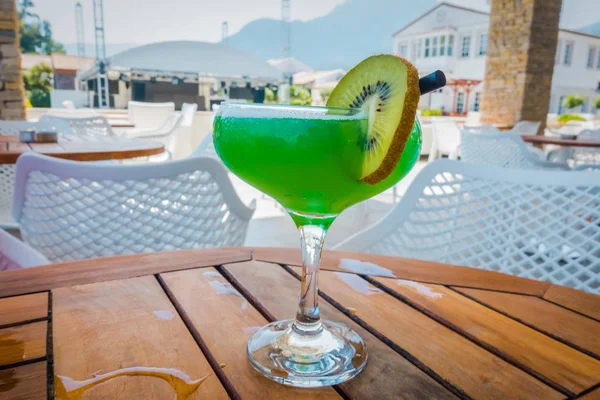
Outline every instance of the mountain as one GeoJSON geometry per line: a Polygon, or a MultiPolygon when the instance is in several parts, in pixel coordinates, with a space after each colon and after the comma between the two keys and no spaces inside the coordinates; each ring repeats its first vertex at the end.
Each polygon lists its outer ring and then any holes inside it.
{"type": "Polygon", "coordinates": [[[600,36],[600,21],[593,24],[577,29],[577,31],[594,35],[599,36],[600,36]]]}
{"type": "MultiPolygon", "coordinates": [[[[308,21],[291,21],[291,56],[318,70],[341,68],[349,68],[364,58],[375,53],[392,52],[392,34],[436,5],[436,0],[348,0],[335,8],[327,15],[308,21]]],[[[280,20],[266,19],[258,19],[247,24],[237,33],[227,38],[229,46],[252,53],[261,59],[265,60],[282,57],[282,32],[280,20]]]]}
{"type": "MultiPolygon", "coordinates": [[[[134,47],[139,46],[139,44],[127,43],[120,43],[116,44],[106,44],[106,49],[107,57],[109,57],[120,52],[134,47]]],[[[95,58],[95,44],[91,43],[85,43],[85,53],[87,57],[95,58]]],[[[77,55],[77,43],[65,43],[64,46],[67,54],[72,55],[77,55]]]]}

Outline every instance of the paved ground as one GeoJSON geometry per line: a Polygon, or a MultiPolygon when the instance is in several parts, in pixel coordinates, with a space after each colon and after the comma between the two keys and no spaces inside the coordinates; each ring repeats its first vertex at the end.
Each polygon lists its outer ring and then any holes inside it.
{"type": "MultiPolygon", "coordinates": [[[[235,188],[242,200],[248,205],[255,198],[258,206],[250,224],[245,246],[294,247],[299,246],[299,238],[294,224],[285,211],[273,200],[234,176],[230,176],[235,188]]],[[[394,205],[393,193],[391,189],[371,199],[352,207],[341,214],[331,227],[324,247],[330,248],[355,233],[379,221],[394,205]]],[[[421,169],[426,165],[426,161],[419,161],[412,171],[396,187],[397,195],[400,196],[404,194],[410,183],[421,169]]]]}

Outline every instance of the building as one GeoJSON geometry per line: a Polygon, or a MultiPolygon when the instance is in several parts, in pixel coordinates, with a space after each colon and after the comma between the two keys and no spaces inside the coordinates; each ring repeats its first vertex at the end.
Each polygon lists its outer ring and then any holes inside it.
{"type": "MultiPolygon", "coordinates": [[[[439,68],[447,74],[448,86],[421,99],[420,108],[431,109],[441,108],[446,113],[464,114],[468,111],[478,111],[481,103],[488,41],[489,14],[484,12],[445,3],[442,3],[393,34],[393,52],[412,61],[422,76],[439,68]]],[[[562,101],[567,95],[580,94],[586,98],[585,104],[574,112],[595,112],[594,103],[596,98],[600,97],[600,36],[560,29],[556,55],[549,113],[563,113],[562,101]]]]}
{"type": "Polygon", "coordinates": [[[54,53],[50,55],[26,54],[22,54],[22,70],[27,71],[37,64],[46,64],[53,69],[53,85],[54,89],[63,90],[75,90],[76,86],[76,76],[79,69],[84,70],[89,69],[94,63],[94,58],[81,58],[59,53],[54,53]]]}
{"type": "MultiPolygon", "coordinates": [[[[249,54],[221,44],[192,41],[170,41],[150,44],[132,48],[112,56],[108,61],[106,72],[109,82],[110,105],[116,108],[125,108],[129,100],[148,102],[158,102],[173,101],[178,109],[184,103],[198,103],[198,110],[211,110],[212,104],[227,100],[237,100],[261,102],[264,100],[264,87],[268,84],[278,85],[284,82],[281,71],[266,62],[260,60],[249,54]]],[[[81,75],[86,82],[93,97],[95,90],[97,73],[96,65],[81,75]]]]}

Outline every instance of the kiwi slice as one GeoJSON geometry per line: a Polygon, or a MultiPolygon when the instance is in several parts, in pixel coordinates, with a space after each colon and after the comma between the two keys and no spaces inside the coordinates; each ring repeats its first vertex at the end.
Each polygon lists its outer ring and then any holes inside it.
{"type": "Polygon", "coordinates": [[[368,133],[362,144],[364,155],[360,180],[369,184],[377,184],[390,175],[395,168],[401,156],[413,126],[420,96],[418,71],[408,60],[392,55],[375,55],[364,60],[348,72],[340,81],[332,92],[326,106],[362,109],[368,116],[368,133]]]}

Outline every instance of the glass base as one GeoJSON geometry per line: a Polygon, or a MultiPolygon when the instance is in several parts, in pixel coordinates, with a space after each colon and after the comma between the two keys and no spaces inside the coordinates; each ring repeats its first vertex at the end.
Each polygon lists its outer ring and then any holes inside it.
{"type": "Polygon", "coordinates": [[[360,336],[344,325],[328,321],[299,328],[293,320],[277,321],[263,327],[250,338],[247,349],[248,357],[252,366],[266,377],[279,383],[297,387],[316,387],[340,384],[354,377],[365,367],[367,360],[367,351],[365,343],[360,336]]]}

